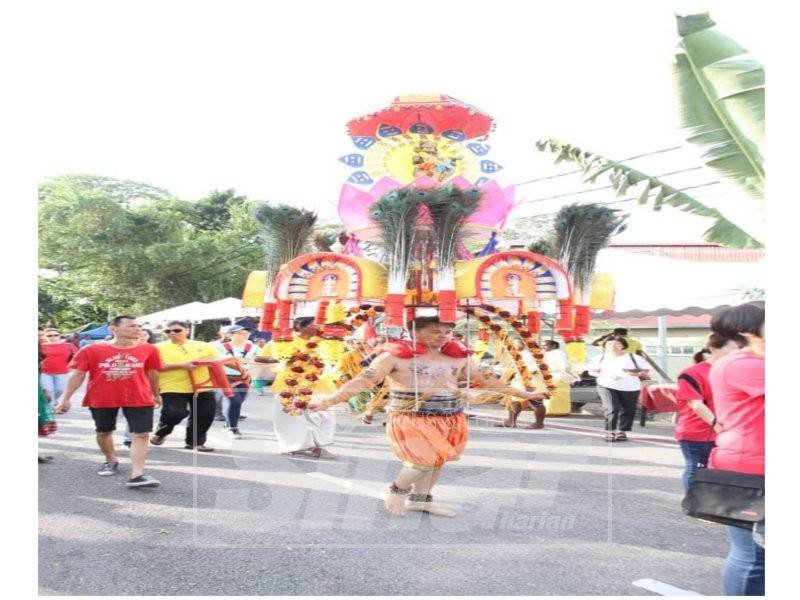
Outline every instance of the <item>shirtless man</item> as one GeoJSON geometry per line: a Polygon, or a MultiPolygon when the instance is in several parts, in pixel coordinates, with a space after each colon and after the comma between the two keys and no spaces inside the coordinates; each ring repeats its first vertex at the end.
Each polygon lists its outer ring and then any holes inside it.
{"type": "Polygon", "coordinates": [[[413,323],[417,343],[398,341],[386,344],[387,352],[381,355],[356,377],[344,385],[335,393],[310,405],[309,410],[316,412],[342,402],[361,391],[374,388],[385,379],[389,387],[389,415],[386,432],[395,454],[403,463],[403,467],[390,487],[385,504],[390,513],[401,515],[411,510],[451,517],[456,513],[432,503],[431,491],[439,477],[443,463],[459,459],[468,439],[467,420],[459,397],[458,380],[469,363],[471,380],[483,387],[529,400],[541,400],[547,396],[543,393],[518,390],[481,373],[477,363],[471,360],[465,347],[450,337],[453,325],[439,322],[438,317],[418,317],[413,323]]]}

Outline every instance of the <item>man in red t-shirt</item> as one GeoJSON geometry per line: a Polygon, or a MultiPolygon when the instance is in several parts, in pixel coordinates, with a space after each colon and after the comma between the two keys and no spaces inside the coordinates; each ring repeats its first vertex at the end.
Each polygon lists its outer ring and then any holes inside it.
{"type": "Polygon", "coordinates": [[[69,375],[69,364],[76,352],[75,346],[63,340],[59,330],[54,328],[46,328],[43,333],[44,341],[41,345],[41,349],[44,356],[42,363],[41,382],[42,386],[54,401],[60,397],[64,392],[69,375]]]}
{"type": "Polygon", "coordinates": [[[152,345],[139,343],[141,327],[133,316],[118,316],[111,321],[109,327],[115,337],[109,342],[85,347],[78,352],[72,364],[75,370],[56,409],[56,413],[65,413],[71,408],[70,399],[89,373],[89,379],[82,405],[89,407],[96,426],[97,442],[106,460],[97,474],[104,476],[117,474],[118,464],[112,435],[116,425],[117,415],[121,407],[127,421],[132,438],[130,453],[132,469],[127,487],[153,487],[159,485],[158,481],[144,472],[149,436],[153,428],[153,409],[161,404],[159,393],[159,370],[162,366],[158,350],[152,345]]]}

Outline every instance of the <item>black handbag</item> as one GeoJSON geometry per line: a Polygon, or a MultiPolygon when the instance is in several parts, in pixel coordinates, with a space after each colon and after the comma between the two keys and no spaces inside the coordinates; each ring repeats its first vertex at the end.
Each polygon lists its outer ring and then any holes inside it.
{"type": "Polygon", "coordinates": [[[689,489],[682,502],[682,507],[685,514],[703,520],[752,530],[755,523],[765,521],[765,481],[763,476],[715,469],[701,468],[696,471],[689,489]]]}

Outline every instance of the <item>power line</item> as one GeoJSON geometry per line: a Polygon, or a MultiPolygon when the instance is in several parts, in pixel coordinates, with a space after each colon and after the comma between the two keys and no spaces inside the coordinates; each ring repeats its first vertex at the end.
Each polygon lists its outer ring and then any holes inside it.
{"type": "MultiPolygon", "coordinates": [[[[676,189],[681,192],[688,190],[707,187],[719,184],[721,182],[719,181],[710,182],[687,187],[676,189]]],[[[639,196],[629,198],[605,202],[597,202],[596,204],[608,205],[633,201],[638,200],[639,196]]],[[[536,218],[541,217],[554,216],[558,214],[558,210],[557,212],[537,214],[519,218],[518,220],[536,218]]]]}
{"type": "MultiPolygon", "coordinates": [[[[538,202],[587,193],[613,188],[613,185],[608,185],[606,186],[598,187],[580,191],[555,195],[551,196],[517,202],[517,205],[538,202]]],[[[702,167],[697,166],[656,175],[653,176],[653,178],[663,177],[702,169],[702,167]]]]}
{"type": "MultiPolygon", "coordinates": [[[[516,186],[526,185],[532,183],[566,176],[583,172],[583,168],[559,174],[529,180],[514,184],[516,186]]],[[[634,160],[640,158],[659,154],[681,149],[682,145],[663,149],[624,158],[615,162],[621,162],[634,160]]]]}

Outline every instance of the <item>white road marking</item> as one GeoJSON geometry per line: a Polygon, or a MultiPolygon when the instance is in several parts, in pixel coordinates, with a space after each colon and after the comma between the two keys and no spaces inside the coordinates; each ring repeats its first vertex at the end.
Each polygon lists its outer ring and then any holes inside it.
{"type": "Polygon", "coordinates": [[[375,490],[359,484],[323,473],[319,472],[312,473],[308,473],[309,476],[331,482],[351,490],[358,492],[363,495],[381,500],[385,500],[385,495],[375,490]]]}
{"type": "Polygon", "coordinates": [[[657,580],[647,578],[649,579],[642,579],[632,582],[633,585],[663,596],[702,596],[703,594],[690,590],[685,590],[657,580]]]}

